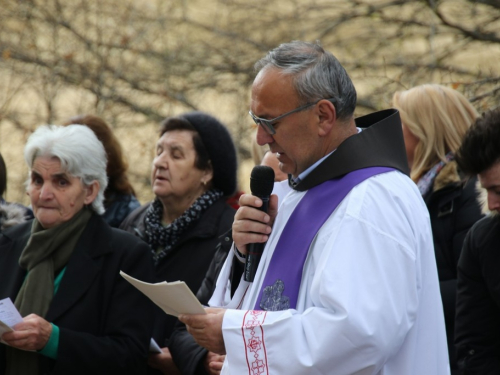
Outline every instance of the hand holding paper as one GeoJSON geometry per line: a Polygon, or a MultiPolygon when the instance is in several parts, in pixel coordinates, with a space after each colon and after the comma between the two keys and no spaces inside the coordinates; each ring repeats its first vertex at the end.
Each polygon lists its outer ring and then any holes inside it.
{"type": "Polygon", "coordinates": [[[5,343],[1,338],[4,333],[14,331],[12,327],[19,323],[23,321],[23,320],[17,309],[12,302],[10,298],[6,298],[1,300],[0,301],[0,342],[5,343]]]}
{"type": "Polygon", "coordinates": [[[189,333],[192,335],[197,343],[212,352],[221,355],[225,355],[226,351],[222,333],[222,324],[224,315],[227,310],[220,308],[207,308],[205,316],[198,314],[194,315],[182,314],[178,319],[185,324],[189,333]]]}

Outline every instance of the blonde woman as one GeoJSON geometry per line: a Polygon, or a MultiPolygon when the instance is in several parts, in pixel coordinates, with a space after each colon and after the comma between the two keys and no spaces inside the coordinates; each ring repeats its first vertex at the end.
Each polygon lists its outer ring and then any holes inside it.
{"type": "Polygon", "coordinates": [[[464,238],[469,229],[481,216],[480,208],[476,198],[475,179],[466,180],[459,171],[453,156],[461,144],[467,130],[479,115],[467,99],[456,90],[438,84],[426,84],[404,91],[395,92],[392,105],[400,111],[406,150],[412,179],[417,185],[424,199],[430,214],[439,279],[444,309],[452,375],[456,370],[456,364],[453,339],[457,270],[457,265],[464,238]]]}

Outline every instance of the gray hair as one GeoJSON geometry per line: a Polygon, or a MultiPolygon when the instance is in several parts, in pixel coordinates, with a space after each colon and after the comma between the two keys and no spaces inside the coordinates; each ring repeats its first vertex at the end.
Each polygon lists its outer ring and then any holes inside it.
{"type": "Polygon", "coordinates": [[[58,126],[54,125],[43,125],[36,129],[31,135],[28,140],[24,150],[25,161],[31,171],[35,159],[42,156],[55,157],[59,159],[62,168],[68,173],[75,177],[79,178],[85,186],[89,186],[93,181],[98,181],[99,185],[99,191],[97,197],[92,203],[92,209],[99,214],[103,214],[105,210],[103,205],[104,199],[104,192],[108,183],[108,179],[106,173],[106,168],[107,162],[106,153],[102,144],[91,129],[83,125],[58,126]]]}
{"type": "Polygon", "coordinates": [[[313,102],[323,99],[330,99],[334,105],[339,119],[344,120],[351,118],[355,110],[357,97],[355,88],[350,78],[344,68],[332,54],[321,47],[318,42],[314,43],[299,41],[293,41],[289,43],[285,43],[272,50],[254,65],[257,72],[271,66],[280,70],[283,74],[293,76],[293,83],[300,100],[306,103],[313,102]]]}

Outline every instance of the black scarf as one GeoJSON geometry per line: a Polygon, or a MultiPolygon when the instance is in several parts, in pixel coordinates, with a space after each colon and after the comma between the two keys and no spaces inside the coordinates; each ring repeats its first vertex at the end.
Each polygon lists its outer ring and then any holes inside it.
{"type": "Polygon", "coordinates": [[[151,249],[155,265],[161,259],[166,256],[179,239],[184,232],[195,223],[196,223],[205,211],[223,196],[223,192],[217,189],[207,191],[203,194],[179,217],[174,221],[166,226],[162,226],[163,206],[160,200],[156,198],[148,209],[145,219],[145,232],[147,237],[147,241],[151,249]]]}

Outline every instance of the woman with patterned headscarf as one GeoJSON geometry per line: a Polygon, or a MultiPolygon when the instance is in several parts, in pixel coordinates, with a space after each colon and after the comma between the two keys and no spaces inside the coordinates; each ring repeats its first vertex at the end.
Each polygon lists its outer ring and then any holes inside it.
{"type": "MultiPolygon", "coordinates": [[[[156,154],[152,166],[152,187],[155,197],[153,201],[135,210],[120,227],[143,238],[150,246],[150,250],[156,266],[155,278],[159,281],[184,281],[195,294],[204,278],[219,243],[230,247],[231,241],[223,235],[231,229],[235,211],[226,203],[226,199],[234,193],[237,183],[237,161],[235,147],[227,128],[215,118],[203,112],[190,112],[177,117],[168,118],[162,122],[160,129],[160,137],[156,145],[156,154]]],[[[169,355],[167,344],[177,319],[158,309],[153,337],[163,349],[163,355],[169,355]]]]}

